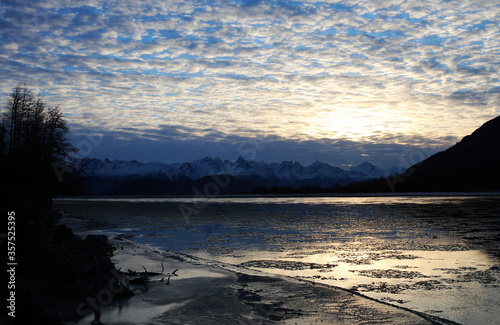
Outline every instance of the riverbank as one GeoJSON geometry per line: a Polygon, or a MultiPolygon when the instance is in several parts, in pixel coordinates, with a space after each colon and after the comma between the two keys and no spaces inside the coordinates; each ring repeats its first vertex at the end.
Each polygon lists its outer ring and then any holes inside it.
{"type": "MultiPolygon", "coordinates": [[[[121,236],[115,236],[109,240],[117,248],[112,259],[124,278],[128,280],[130,289],[136,294],[132,297],[119,300],[104,306],[101,321],[105,324],[113,325],[124,324],[244,324],[305,324],[322,323],[331,324],[386,323],[409,324],[456,324],[449,321],[425,314],[412,311],[372,299],[348,290],[278,275],[272,275],[242,267],[203,259],[189,255],[158,250],[148,246],[138,244],[121,236]],[[145,276],[145,269],[148,273],[148,280],[145,284],[141,279],[145,276]]],[[[92,313],[77,324],[89,324],[94,318],[92,313]]]]}
{"type": "Polygon", "coordinates": [[[1,294],[3,299],[9,303],[7,310],[0,315],[0,324],[14,324],[53,325],[79,318],[76,307],[83,300],[99,291],[103,282],[111,279],[114,266],[110,259],[112,246],[110,246],[106,236],[89,236],[83,239],[73,233],[67,226],[60,224],[61,214],[35,202],[22,199],[6,190],[0,190],[0,208],[9,222],[9,259],[7,264],[10,278],[1,294]]]}

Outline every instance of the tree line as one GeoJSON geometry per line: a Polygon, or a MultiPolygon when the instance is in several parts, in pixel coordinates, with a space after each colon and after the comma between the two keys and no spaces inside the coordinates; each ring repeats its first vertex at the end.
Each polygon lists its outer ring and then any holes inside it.
{"type": "Polygon", "coordinates": [[[1,113],[0,128],[0,165],[2,176],[0,182],[0,188],[10,191],[17,195],[30,199],[40,201],[48,201],[57,190],[59,182],[57,178],[55,166],[60,166],[68,163],[71,153],[76,152],[67,137],[69,130],[66,120],[59,106],[50,107],[41,94],[36,94],[25,85],[15,87],[9,97],[1,113]]]}

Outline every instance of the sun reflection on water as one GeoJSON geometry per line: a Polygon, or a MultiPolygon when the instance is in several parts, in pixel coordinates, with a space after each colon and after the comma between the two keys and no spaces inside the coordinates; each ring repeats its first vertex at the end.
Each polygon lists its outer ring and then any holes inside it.
{"type": "Polygon", "coordinates": [[[277,252],[268,252],[250,251],[238,256],[216,256],[200,252],[196,255],[238,265],[243,265],[254,269],[276,274],[291,276],[357,291],[368,296],[408,308],[441,316],[445,314],[453,319],[460,319],[463,324],[482,323],[494,323],[498,318],[498,308],[500,272],[495,260],[486,251],[476,250],[439,251],[421,250],[385,250],[381,251],[353,250],[344,250],[338,249],[330,249],[326,252],[318,252],[318,248],[298,250],[294,248],[277,252]],[[482,313],[479,320],[477,314],[482,313]]]}
{"type": "Polygon", "coordinates": [[[60,209],[74,216],[93,221],[101,227],[105,222],[108,230],[132,235],[134,241],[167,250],[183,252],[200,257],[272,273],[291,276],[353,290],[374,298],[405,307],[453,320],[463,324],[491,324],[500,319],[500,282],[499,235],[498,197],[427,196],[367,197],[223,197],[212,200],[200,214],[187,220],[179,216],[178,204],[193,202],[193,198],[137,198],[73,200],[59,201],[60,209]]]}

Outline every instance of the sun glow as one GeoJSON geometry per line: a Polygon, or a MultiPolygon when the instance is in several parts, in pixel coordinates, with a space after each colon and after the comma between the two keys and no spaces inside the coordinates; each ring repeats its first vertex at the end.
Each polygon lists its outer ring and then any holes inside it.
{"type": "Polygon", "coordinates": [[[341,137],[356,141],[360,141],[386,131],[390,128],[388,119],[384,116],[369,110],[358,110],[347,110],[331,112],[320,114],[312,118],[308,123],[309,127],[307,131],[308,135],[315,137],[326,138],[337,138],[341,137]]]}

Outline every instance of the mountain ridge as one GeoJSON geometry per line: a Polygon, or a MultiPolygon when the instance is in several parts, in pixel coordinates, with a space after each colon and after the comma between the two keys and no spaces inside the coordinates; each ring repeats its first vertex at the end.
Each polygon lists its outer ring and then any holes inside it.
{"type": "Polygon", "coordinates": [[[311,191],[330,189],[338,191],[403,192],[453,192],[500,191],[500,116],[486,122],[480,127],[446,150],[437,153],[405,170],[400,168],[381,169],[368,162],[364,162],[347,170],[317,161],[305,167],[296,161],[284,161],[280,163],[259,162],[238,157],[235,161],[206,157],[189,162],[168,164],[160,163],[141,163],[136,160],[125,161],[91,158],[84,158],[77,167],[76,177],[84,181],[92,194],[134,194],[138,192],[148,192],[147,187],[155,188],[154,194],[191,194],[194,188],[202,188],[211,182],[214,175],[230,175],[231,186],[222,190],[221,194],[242,193],[249,193],[252,187],[271,188],[278,187],[299,189],[304,187],[311,191]],[[128,189],[129,193],[124,193],[124,188],[128,189]]]}
{"type": "MultiPolygon", "coordinates": [[[[347,170],[317,161],[306,167],[296,161],[284,161],[280,163],[269,163],[245,159],[241,156],[235,161],[226,160],[216,157],[206,157],[183,163],[143,163],[136,160],[127,161],[92,158],[86,158],[82,159],[76,169],[79,177],[85,179],[90,192],[94,194],[105,193],[111,194],[115,193],[126,194],[123,189],[125,185],[132,194],[136,191],[144,191],[143,186],[155,186],[155,194],[160,194],[161,183],[167,188],[174,187],[173,182],[179,188],[184,188],[185,184],[191,184],[195,181],[216,175],[230,175],[232,182],[238,183],[246,191],[252,186],[288,186],[297,187],[309,185],[325,188],[383,177],[403,171],[397,168],[383,169],[366,162],[347,170]],[[135,186],[135,190],[131,189],[135,186]]],[[[239,188],[233,184],[233,189],[239,188]]],[[[170,193],[174,190],[165,190],[170,193]]]]}
{"type": "Polygon", "coordinates": [[[486,122],[472,133],[464,137],[453,146],[443,151],[439,152],[407,169],[399,178],[398,184],[393,188],[397,191],[483,191],[500,190],[500,115],[486,122]]]}

